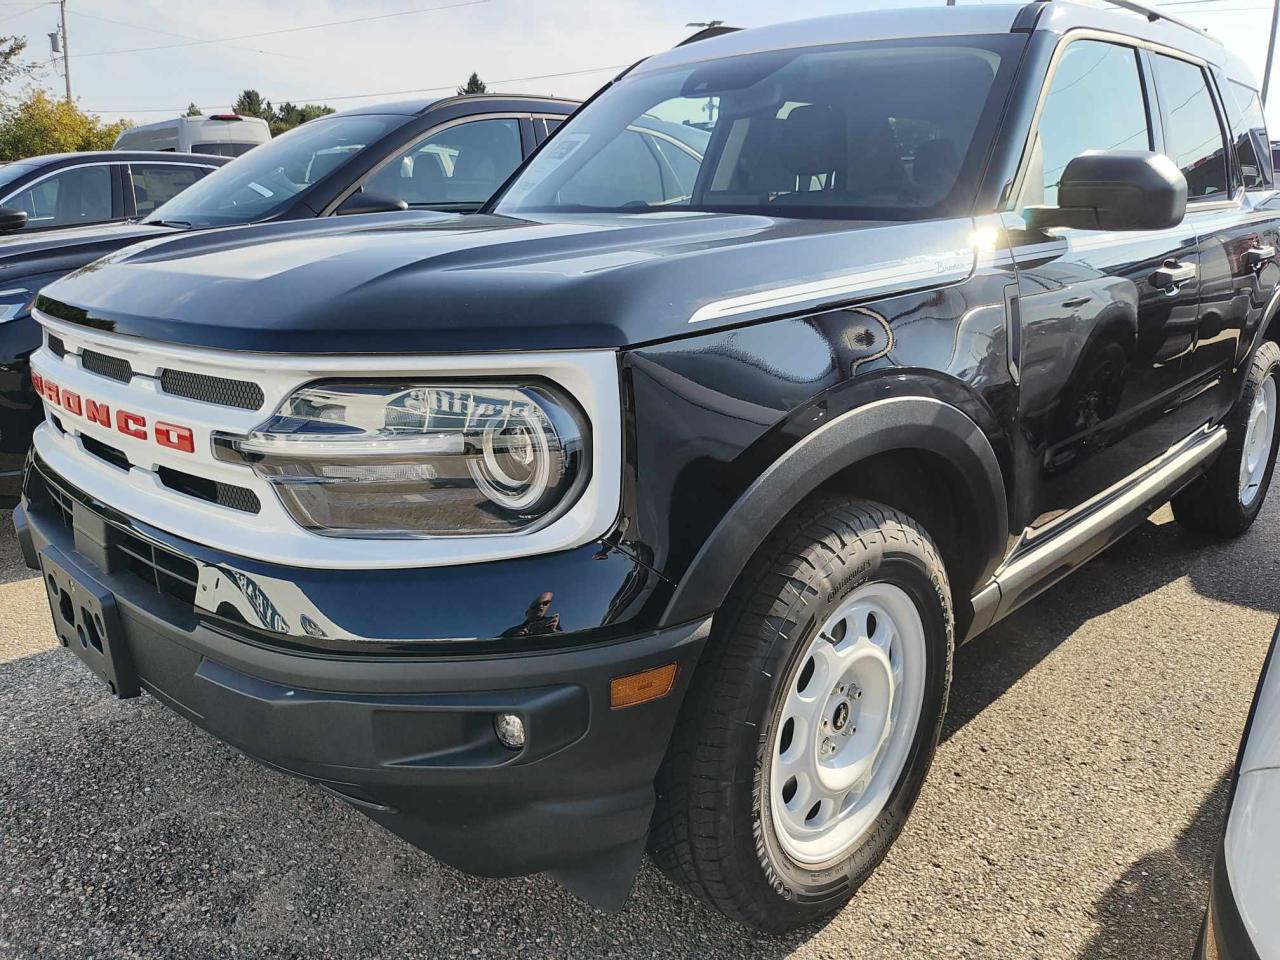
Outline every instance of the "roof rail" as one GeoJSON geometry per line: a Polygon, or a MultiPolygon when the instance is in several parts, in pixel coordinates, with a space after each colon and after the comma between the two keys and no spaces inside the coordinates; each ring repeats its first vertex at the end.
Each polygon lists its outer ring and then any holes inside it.
{"type": "MultiPolygon", "coordinates": [[[[1192,31],[1203,36],[1211,36],[1207,30],[1154,6],[1134,0],[1102,0],[1102,2],[1139,14],[1145,17],[1151,22],[1165,21],[1192,31]]],[[[1051,0],[1035,0],[1041,3],[1051,2],[1051,0]]]]}

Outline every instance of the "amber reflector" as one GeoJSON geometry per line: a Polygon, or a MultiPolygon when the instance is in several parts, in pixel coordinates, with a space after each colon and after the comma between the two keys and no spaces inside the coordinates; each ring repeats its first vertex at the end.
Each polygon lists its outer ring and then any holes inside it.
{"type": "Polygon", "coordinates": [[[619,709],[655,700],[665,696],[672,691],[677,671],[677,663],[672,663],[637,673],[612,679],[610,685],[610,701],[612,709],[619,709]]]}

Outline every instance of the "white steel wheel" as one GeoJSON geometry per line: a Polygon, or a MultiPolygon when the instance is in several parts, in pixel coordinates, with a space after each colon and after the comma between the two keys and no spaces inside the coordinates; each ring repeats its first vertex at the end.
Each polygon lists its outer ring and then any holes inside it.
{"type": "Polygon", "coordinates": [[[1250,507],[1257,498],[1262,488],[1267,472],[1275,430],[1277,414],[1277,390],[1275,377],[1268,377],[1257,389],[1248,417],[1244,447],[1241,458],[1239,482],[1240,503],[1246,508],[1250,507]]]}
{"type": "Polygon", "coordinates": [[[875,581],[853,591],[830,616],[794,666],[783,693],[772,734],[768,800],[778,841],[787,855],[800,864],[822,864],[846,854],[863,838],[886,806],[907,763],[916,735],[924,698],[927,651],[923,620],[911,597],[899,586],[875,581]]]}

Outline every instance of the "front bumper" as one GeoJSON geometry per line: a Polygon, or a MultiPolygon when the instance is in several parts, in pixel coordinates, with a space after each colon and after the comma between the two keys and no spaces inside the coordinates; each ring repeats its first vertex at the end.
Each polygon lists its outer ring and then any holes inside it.
{"type": "MultiPolygon", "coordinates": [[[[143,689],[216,736],[271,767],[316,782],[413,844],[461,870],[480,875],[511,876],[548,870],[566,886],[605,907],[622,903],[639,860],[653,807],[653,782],[708,628],[701,622],[599,644],[488,656],[386,656],[299,650],[263,643],[203,618],[102,557],[111,526],[90,505],[77,501],[69,515],[27,498],[13,515],[26,562],[38,568],[41,551],[53,550],[114,596],[125,643],[143,689]],[[618,711],[609,708],[610,679],[673,662],[678,664],[675,689],[662,699],[618,711]],[[524,719],[528,742],[519,753],[505,749],[495,737],[493,715],[512,711],[524,719]]],[[[332,589],[360,592],[361,576],[355,572],[332,589]]]]}

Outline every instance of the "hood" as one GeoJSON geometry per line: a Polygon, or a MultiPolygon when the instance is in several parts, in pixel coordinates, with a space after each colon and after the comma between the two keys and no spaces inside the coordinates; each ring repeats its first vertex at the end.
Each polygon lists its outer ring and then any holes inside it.
{"type": "Polygon", "coordinates": [[[58,268],[73,269],[121,247],[152,237],[170,237],[175,235],[175,229],[133,222],[126,222],[46,230],[22,230],[0,235],[0,283],[36,269],[42,272],[58,268]]]}
{"type": "Polygon", "coordinates": [[[384,215],[245,227],[180,235],[120,251],[46,288],[37,307],[54,317],[153,340],[224,349],[290,353],[438,353],[623,347],[892,292],[953,282],[969,275],[974,265],[971,219],[900,224],[784,219],[746,215],[666,212],[611,216],[569,216],[531,220],[482,215],[384,215]]]}

